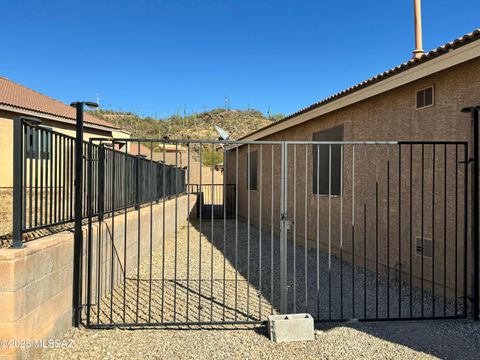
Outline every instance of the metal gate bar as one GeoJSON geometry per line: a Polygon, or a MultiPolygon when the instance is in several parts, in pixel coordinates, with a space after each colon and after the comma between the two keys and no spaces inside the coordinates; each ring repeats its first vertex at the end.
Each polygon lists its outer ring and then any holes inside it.
{"type": "Polygon", "coordinates": [[[290,165],[289,176],[293,178],[294,187],[286,188],[286,192],[293,192],[293,203],[287,204],[288,212],[293,214],[293,248],[288,256],[287,267],[290,275],[287,286],[290,291],[288,312],[306,311],[313,314],[317,321],[374,320],[388,320],[467,317],[467,257],[468,169],[467,165],[468,149],[466,142],[322,142],[288,141],[287,146],[293,148],[294,157],[285,161],[290,165]],[[317,183],[322,171],[332,174],[332,152],[336,145],[341,166],[339,170],[340,194],[332,194],[332,176],[327,176],[327,192],[323,195],[313,195],[308,199],[311,171],[316,172],[317,183]],[[318,168],[305,168],[304,202],[299,204],[297,193],[303,191],[296,183],[298,171],[297,160],[307,164],[311,152],[317,159],[318,168]],[[314,253],[305,252],[299,256],[295,245],[302,239],[314,249],[314,253]],[[347,225],[344,221],[344,211],[350,215],[351,236],[345,237],[347,225]],[[417,215],[422,221],[421,237],[413,239],[419,225],[417,215]],[[431,257],[425,260],[425,244],[429,240],[431,257]],[[320,155],[324,150],[326,161],[320,171],[320,155]],[[421,179],[421,211],[417,207],[421,179]],[[299,227],[297,218],[304,216],[303,229],[299,227]],[[298,280],[304,280],[305,290],[297,287],[298,280]],[[297,147],[305,149],[303,157],[298,157],[297,147]],[[345,293],[346,289],[351,294],[349,305],[345,293]],[[304,265],[303,275],[300,271],[299,263],[304,265]],[[297,210],[304,204],[303,214],[297,210]],[[309,271],[312,267],[315,273],[312,277],[309,271]],[[429,235],[434,240],[427,239],[427,225],[429,235]],[[308,201],[315,203],[314,210],[308,201]],[[458,298],[463,299],[460,308],[458,298]],[[345,251],[350,253],[345,260],[345,251]],[[416,272],[421,267],[421,276],[416,272]],[[421,157],[421,164],[415,161],[421,157]],[[426,163],[427,156],[431,164],[426,163]],[[310,296],[313,291],[317,296],[310,296]]]}
{"type": "Polygon", "coordinates": [[[102,189],[109,186],[108,212],[101,218],[88,200],[87,326],[97,328],[148,326],[260,323],[270,314],[308,311],[318,321],[425,319],[465,317],[467,311],[466,258],[468,172],[467,161],[468,148],[466,142],[377,142],[265,141],[255,142],[134,139],[91,139],[88,155],[87,198],[102,198],[102,189]],[[112,145],[108,156],[94,154],[100,148],[112,145]],[[223,173],[214,168],[219,156],[223,159],[223,173]],[[137,144],[137,156],[128,155],[130,144],[137,144]],[[140,160],[141,144],[147,148],[146,157],[140,160]]]}

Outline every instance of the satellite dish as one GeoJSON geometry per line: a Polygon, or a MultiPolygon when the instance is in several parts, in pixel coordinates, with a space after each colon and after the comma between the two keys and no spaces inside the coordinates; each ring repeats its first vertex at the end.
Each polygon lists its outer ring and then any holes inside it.
{"type": "Polygon", "coordinates": [[[219,140],[228,140],[230,136],[228,132],[227,132],[223,129],[217,126],[215,126],[215,129],[219,135],[219,140]]]}

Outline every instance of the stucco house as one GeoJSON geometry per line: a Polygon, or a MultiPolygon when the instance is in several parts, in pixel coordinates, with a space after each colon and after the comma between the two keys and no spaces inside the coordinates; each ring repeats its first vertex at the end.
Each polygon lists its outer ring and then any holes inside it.
{"type": "MultiPolygon", "coordinates": [[[[33,118],[40,121],[43,128],[73,137],[75,136],[76,116],[75,109],[70,106],[8,79],[0,76],[0,170],[0,193],[2,200],[1,212],[4,219],[0,231],[0,236],[11,231],[11,203],[13,183],[13,125],[15,121],[20,121],[21,117],[33,118]]],[[[108,122],[104,121],[86,113],[84,117],[84,139],[88,141],[91,137],[120,138],[129,138],[130,134],[108,122]]],[[[40,153],[47,149],[37,149],[39,145],[38,133],[32,133],[32,155],[27,154],[27,158],[36,158],[42,161],[49,161],[40,153]]],[[[40,141],[44,146],[55,146],[53,139],[44,139],[40,141]]],[[[42,133],[46,136],[47,132],[42,133]]]]}
{"type": "MultiPolygon", "coordinates": [[[[454,190],[452,186],[467,187],[463,160],[468,157],[462,146],[447,149],[447,145],[406,145],[401,155],[398,146],[379,145],[365,146],[338,145],[326,146],[297,144],[290,146],[286,156],[287,212],[291,225],[288,236],[291,241],[322,250],[374,271],[398,277],[419,287],[431,287],[433,281],[440,292],[461,294],[464,254],[471,260],[470,241],[466,235],[469,229],[464,211],[468,195],[454,190]],[[457,239],[465,237],[466,247],[457,239]]],[[[471,118],[460,110],[465,107],[480,105],[480,29],[468,34],[298,111],[287,117],[251,133],[239,140],[248,141],[325,141],[330,142],[393,141],[450,141],[469,142],[471,135],[471,118]]],[[[279,203],[281,150],[279,146],[251,144],[229,149],[225,161],[227,183],[237,184],[238,216],[253,224],[279,232],[281,215],[279,203]]]]}
{"type": "MultiPolygon", "coordinates": [[[[0,166],[3,170],[0,176],[0,188],[11,188],[13,185],[12,171],[7,171],[13,167],[13,122],[19,120],[21,116],[32,117],[41,121],[43,126],[51,129],[57,132],[71,136],[75,136],[75,109],[61,102],[15,82],[4,77],[0,77],[0,132],[1,136],[0,147],[0,151],[2,155],[0,158],[0,166]]],[[[87,140],[92,137],[121,138],[131,137],[129,133],[119,128],[108,122],[104,121],[86,113],[84,117],[85,125],[85,133],[84,138],[87,140]]]]}

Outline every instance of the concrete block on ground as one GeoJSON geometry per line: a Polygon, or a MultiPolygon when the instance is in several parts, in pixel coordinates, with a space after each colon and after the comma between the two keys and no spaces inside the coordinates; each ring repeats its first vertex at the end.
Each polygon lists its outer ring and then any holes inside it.
{"type": "Polygon", "coordinates": [[[268,316],[268,328],[271,341],[276,342],[306,341],[314,340],[314,322],[312,316],[306,313],[296,314],[274,315],[268,316]]]}

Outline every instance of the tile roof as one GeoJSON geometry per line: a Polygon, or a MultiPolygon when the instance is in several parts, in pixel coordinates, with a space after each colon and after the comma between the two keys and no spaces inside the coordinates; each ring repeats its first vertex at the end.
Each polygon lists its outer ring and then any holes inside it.
{"type": "MultiPolygon", "coordinates": [[[[56,116],[67,119],[75,120],[76,116],[76,112],[75,109],[61,102],[3,77],[0,77],[0,105],[6,105],[25,110],[35,111],[44,114],[56,116]]],[[[106,121],[97,118],[91,115],[86,113],[84,117],[85,122],[95,125],[111,128],[117,128],[116,126],[106,121]]]]}
{"type": "Polygon", "coordinates": [[[242,137],[243,139],[268,128],[270,128],[305,113],[331,102],[374,84],[414,67],[420,65],[440,56],[447,53],[452,50],[468,44],[474,41],[480,40],[480,29],[476,29],[476,30],[439,47],[424,54],[419,58],[414,58],[382,73],[372,77],[364,81],[326,98],[309,106],[295,112],[280,120],[252,132],[242,137]]]}

